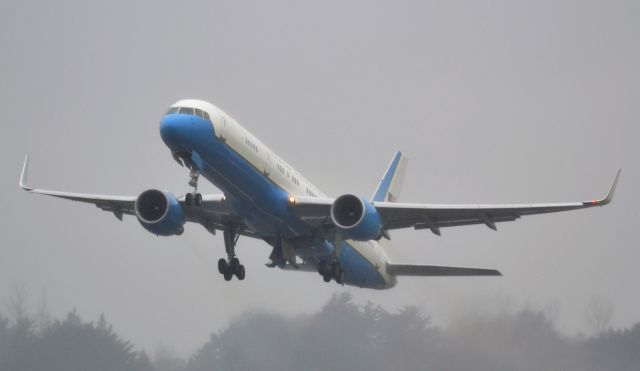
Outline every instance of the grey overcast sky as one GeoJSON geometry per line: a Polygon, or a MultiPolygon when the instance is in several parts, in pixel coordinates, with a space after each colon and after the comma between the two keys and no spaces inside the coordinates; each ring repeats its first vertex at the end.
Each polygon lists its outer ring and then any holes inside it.
{"type": "MultiPolygon", "coordinates": [[[[561,328],[570,334],[585,330],[584,305],[593,294],[610,299],[616,307],[614,326],[621,327],[640,321],[638,278],[640,214],[638,160],[640,101],[640,1],[248,1],[7,1],[0,2],[0,129],[0,207],[0,298],[7,298],[16,282],[26,285],[35,305],[43,296],[56,317],[74,307],[89,320],[104,312],[119,332],[150,351],[161,343],[186,356],[242,310],[261,308],[294,315],[315,311],[335,292],[350,290],[358,301],[371,301],[391,309],[416,304],[445,324],[461,312],[505,310],[519,302],[555,308],[561,328]],[[158,121],[168,106],[181,98],[202,98],[220,106],[329,195],[353,192],[368,196],[397,148],[411,157],[402,199],[407,202],[478,203],[550,202],[592,199],[605,193],[618,167],[624,168],[616,197],[611,207],[528,218],[500,225],[497,233],[480,226],[444,230],[441,238],[423,230],[394,232],[393,261],[499,268],[504,278],[400,279],[397,287],[386,292],[326,285],[318,275],[286,272],[265,268],[270,249],[263,243],[241,239],[238,251],[247,269],[247,280],[227,283],[217,274],[216,261],[224,252],[221,236],[211,236],[198,225],[189,225],[181,238],[159,238],[147,233],[131,216],[122,222],[91,206],[19,192],[18,178],[25,152],[32,156],[30,183],[38,187],[91,193],[133,195],[155,186],[180,194],[187,191],[187,173],[174,162],[159,136],[158,121]]],[[[217,192],[214,186],[202,184],[205,192],[217,192]]]]}

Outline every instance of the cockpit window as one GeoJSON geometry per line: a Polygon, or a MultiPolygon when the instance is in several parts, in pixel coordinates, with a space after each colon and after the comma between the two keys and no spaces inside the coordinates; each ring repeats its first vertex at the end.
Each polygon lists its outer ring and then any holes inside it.
{"type": "Polygon", "coordinates": [[[179,113],[184,114],[188,114],[193,115],[194,113],[194,109],[190,107],[180,107],[179,112],[179,113]]]}
{"type": "Polygon", "coordinates": [[[195,115],[199,116],[199,117],[210,121],[210,115],[205,111],[197,108],[189,107],[171,107],[167,112],[166,114],[180,113],[181,114],[195,115]]]}

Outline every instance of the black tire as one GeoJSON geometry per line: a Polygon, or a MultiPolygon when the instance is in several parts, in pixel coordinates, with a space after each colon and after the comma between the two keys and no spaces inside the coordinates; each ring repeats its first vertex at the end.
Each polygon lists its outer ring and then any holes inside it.
{"type": "Polygon", "coordinates": [[[230,281],[232,279],[233,275],[231,272],[226,272],[225,271],[224,276],[225,281],[230,281]]]}
{"type": "Polygon", "coordinates": [[[240,280],[244,280],[245,276],[245,267],[241,264],[236,267],[235,276],[240,280]]]}
{"type": "Polygon", "coordinates": [[[189,193],[188,192],[185,196],[185,205],[189,207],[190,206],[192,206],[194,202],[194,198],[193,194],[189,193]]]}
{"type": "Polygon", "coordinates": [[[202,202],[202,194],[198,193],[196,193],[194,199],[194,205],[198,207],[201,206],[202,202]]]}
{"type": "Polygon", "coordinates": [[[322,274],[324,282],[330,282],[332,278],[330,274],[322,274]]]}
{"type": "Polygon", "coordinates": [[[341,271],[341,268],[337,261],[335,262],[333,262],[331,266],[330,273],[334,278],[338,276],[339,271],[341,271]]]}
{"type": "Polygon", "coordinates": [[[225,274],[225,273],[228,269],[228,264],[226,260],[222,258],[218,260],[218,270],[220,274],[225,274]]]}
{"type": "Polygon", "coordinates": [[[229,267],[230,266],[233,273],[236,273],[237,269],[240,264],[239,259],[237,258],[232,258],[229,263],[229,267]]]}
{"type": "Polygon", "coordinates": [[[318,267],[318,272],[321,276],[330,275],[331,272],[329,264],[325,262],[321,262],[318,267]]]}

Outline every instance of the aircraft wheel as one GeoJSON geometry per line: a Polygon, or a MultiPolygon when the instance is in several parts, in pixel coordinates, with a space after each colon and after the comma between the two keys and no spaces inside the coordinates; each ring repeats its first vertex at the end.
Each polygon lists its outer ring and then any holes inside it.
{"type": "Polygon", "coordinates": [[[331,269],[328,263],[324,262],[321,262],[319,265],[318,269],[318,273],[322,276],[330,275],[331,273],[331,269]]]}
{"type": "Polygon", "coordinates": [[[187,193],[185,196],[185,205],[188,206],[192,206],[194,202],[194,197],[192,193],[187,193]]]}
{"type": "Polygon", "coordinates": [[[229,263],[229,267],[230,267],[232,272],[235,273],[236,273],[238,268],[240,265],[239,259],[237,258],[232,258],[229,263]]]}
{"type": "Polygon", "coordinates": [[[242,265],[238,265],[235,270],[235,274],[238,279],[240,280],[244,280],[245,276],[245,267],[242,265]]]}
{"type": "Polygon", "coordinates": [[[335,277],[336,282],[339,284],[343,284],[344,282],[344,272],[340,267],[335,277]]]}
{"type": "Polygon", "coordinates": [[[324,282],[330,282],[332,278],[330,274],[322,274],[324,282]]]}
{"type": "Polygon", "coordinates": [[[232,279],[233,275],[234,274],[230,272],[226,272],[223,274],[224,276],[225,281],[230,281],[232,279]]]}
{"type": "Polygon", "coordinates": [[[194,197],[194,205],[200,207],[202,203],[202,194],[200,193],[196,193],[194,197]]]}
{"type": "Polygon", "coordinates": [[[329,273],[335,278],[341,269],[341,268],[338,262],[336,261],[335,261],[331,264],[329,273]]]}
{"type": "Polygon", "coordinates": [[[225,259],[221,258],[218,262],[218,270],[220,274],[226,274],[224,273],[228,270],[228,266],[229,267],[227,262],[225,259]]]}
{"type": "Polygon", "coordinates": [[[338,284],[342,284],[344,281],[344,272],[338,263],[339,262],[334,262],[332,266],[331,273],[331,274],[338,284]]]}

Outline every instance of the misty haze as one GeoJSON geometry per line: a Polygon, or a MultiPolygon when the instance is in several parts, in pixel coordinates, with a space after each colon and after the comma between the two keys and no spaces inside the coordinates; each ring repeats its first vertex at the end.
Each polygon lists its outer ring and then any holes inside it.
{"type": "MultiPolygon", "coordinates": [[[[638,161],[640,130],[640,6],[637,1],[395,2],[376,4],[368,1],[307,3],[279,0],[272,2],[195,1],[181,2],[17,2],[0,2],[1,140],[0,333],[0,370],[468,370],[640,370],[640,298],[637,293],[640,217],[638,161]],[[246,279],[227,282],[218,272],[218,259],[226,256],[222,232],[214,235],[195,223],[185,224],[182,236],[158,237],[142,228],[134,215],[120,220],[92,205],[28,194],[17,187],[25,154],[30,154],[29,184],[40,188],[105,195],[138,195],[151,188],[183,195],[190,191],[188,170],[177,165],[159,133],[160,121],[170,105],[183,98],[203,99],[220,107],[328,195],[370,195],[396,150],[411,158],[399,202],[445,204],[510,204],[590,200],[604,196],[618,168],[623,170],[615,197],[608,207],[529,217],[497,225],[497,233],[483,225],[442,229],[441,237],[428,230],[393,230],[388,254],[392,263],[499,269],[503,277],[398,277],[397,287],[382,291],[325,283],[320,275],[269,268],[271,246],[261,240],[240,236],[236,250],[246,269],[246,279]]],[[[202,178],[198,190],[205,195],[222,193],[202,178]]]]}

